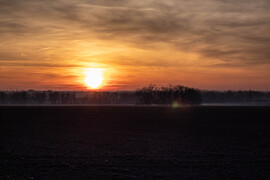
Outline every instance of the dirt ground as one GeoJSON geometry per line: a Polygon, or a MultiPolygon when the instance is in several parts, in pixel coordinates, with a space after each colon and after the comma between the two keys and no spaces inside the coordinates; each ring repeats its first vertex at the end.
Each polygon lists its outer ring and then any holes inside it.
{"type": "Polygon", "coordinates": [[[0,179],[110,179],[249,179],[270,179],[270,107],[183,107],[179,108],[163,107],[126,107],[118,106],[112,107],[108,106],[60,107],[29,107],[0,107],[0,179]]]}

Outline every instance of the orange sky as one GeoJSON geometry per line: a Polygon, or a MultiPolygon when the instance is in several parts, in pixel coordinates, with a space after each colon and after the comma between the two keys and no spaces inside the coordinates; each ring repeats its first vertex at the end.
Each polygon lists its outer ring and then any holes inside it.
{"type": "Polygon", "coordinates": [[[87,88],[84,82],[84,71],[88,68],[103,68],[105,72],[105,79],[102,89],[107,90],[132,90],[153,83],[159,85],[178,84],[205,89],[241,89],[270,90],[270,55],[269,47],[270,43],[269,0],[254,0],[228,0],[224,1],[216,0],[192,0],[188,1],[180,0],[133,0],[58,0],[50,1],[22,0],[0,1],[0,90],[10,89],[65,90],[83,90],[87,88]]]}

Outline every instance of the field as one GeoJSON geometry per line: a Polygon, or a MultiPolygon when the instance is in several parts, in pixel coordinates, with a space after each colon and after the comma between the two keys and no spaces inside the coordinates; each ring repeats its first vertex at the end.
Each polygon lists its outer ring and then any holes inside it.
{"type": "Polygon", "coordinates": [[[29,106],[21,107],[4,107],[0,108],[0,179],[124,179],[232,179],[270,179],[270,107],[189,107],[173,108],[169,107],[117,106],[87,106],[67,107],[47,106],[33,107],[29,106]]]}

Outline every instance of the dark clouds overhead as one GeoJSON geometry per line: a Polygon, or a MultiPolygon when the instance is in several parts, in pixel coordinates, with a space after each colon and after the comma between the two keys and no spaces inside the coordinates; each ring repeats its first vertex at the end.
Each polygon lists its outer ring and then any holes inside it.
{"type": "Polygon", "coordinates": [[[269,44],[270,46],[270,15],[269,10],[270,4],[268,0],[208,0],[204,1],[194,0],[188,1],[170,0],[166,1],[156,0],[133,1],[113,0],[81,0],[77,1],[65,0],[44,1],[28,0],[0,0],[0,27],[1,37],[8,35],[11,37],[21,35],[26,39],[40,36],[41,34],[48,33],[49,37],[59,40],[71,40],[79,37],[91,40],[93,34],[98,38],[113,39],[126,42],[131,43],[139,48],[141,44],[146,44],[165,43],[181,51],[189,51],[196,52],[207,58],[217,58],[226,61],[239,61],[250,64],[255,63],[270,63],[269,44]]]}

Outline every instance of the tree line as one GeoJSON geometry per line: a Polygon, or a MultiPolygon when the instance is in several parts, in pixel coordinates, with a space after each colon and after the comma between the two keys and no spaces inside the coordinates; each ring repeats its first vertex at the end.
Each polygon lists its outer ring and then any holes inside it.
{"type": "Polygon", "coordinates": [[[96,91],[36,91],[32,90],[24,91],[0,91],[0,104],[163,104],[168,105],[172,104],[185,105],[198,105],[202,103],[211,103],[246,102],[270,102],[270,92],[252,91],[205,91],[187,87],[180,85],[175,86],[171,85],[160,87],[151,84],[148,86],[140,88],[135,91],[96,91]]]}
{"type": "Polygon", "coordinates": [[[228,90],[226,91],[201,91],[202,97],[202,101],[205,103],[238,103],[257,102],[270,102],[270,92],[256,91],[249,90],[247,91],[236,91],[228,90]]]}
{"type": "Polygon", "coordinates": [[[132,93],[126,92],[102,92],[92,91],[88,92],[72,91],[34,91],[0,91],[0,104],[119,104],[128,103],[126,104],[132,103],[132,93]]]}

